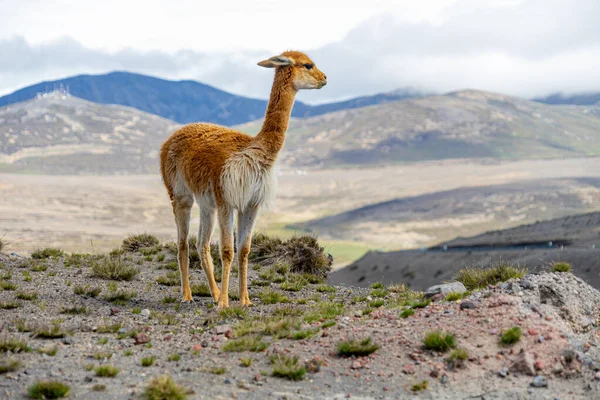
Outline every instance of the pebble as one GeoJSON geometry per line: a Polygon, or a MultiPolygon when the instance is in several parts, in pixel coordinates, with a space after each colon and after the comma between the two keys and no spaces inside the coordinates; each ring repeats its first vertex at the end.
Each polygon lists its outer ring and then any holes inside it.
{"type": "Polygon", "coordinates": [[[415,366],[412,364],[407,364],[403,367],[402,371],[403,373],[411,375],[415,373],[415,366]]]}
{"type": "Polygon", "coordinates": [[[504,368],[498,372],[498,375],[503,378],[506,378],[508,376],[509,372],[508,368],[504,368]]]}
{"type": "Polygon", "coordinates": [[[145,317],[150,317],[150,310],[146,309],[144,309],[141,311],[141,315],[145,317]]]}
{"type": "Polygon", "coordinates": [[[538,375],[532,380],[531,385],[531,386],[540,388],[541,387],[548,387],[548,383],[546,378],[543,376],[538,375]]]}
{"type": "Polygon", "coordinates": [[[600,372],[597,372],[595,375],[595,379],[598,380],[600,380],[600,372]]]}
{"type": "Polygon", "coordinates": [[[135,344],[144,344],[150,342],[151,340],[150,336],[144,333],[139,333],[134,336],[135,344]]]}
{"type": "Polygon", "coordinates": [[[534,376],[535,374],[534,358],[532,354],[528,352],[524,352],[518,356],[517,360],[510,366],[510,370],[512,371],[534,376]]]}
{"type": "Polygon", "coordinates": [[[118,333],[123,334],[127,332],[127,329],[122,327],[122,329],[121,327],[118,331],[118,333]]]}
{"type": "Polygon", "coordinates": [[[544,336],[540,335],[538,337],[538,341],[539,343],[543,343],[545,339],[544,336]]]}

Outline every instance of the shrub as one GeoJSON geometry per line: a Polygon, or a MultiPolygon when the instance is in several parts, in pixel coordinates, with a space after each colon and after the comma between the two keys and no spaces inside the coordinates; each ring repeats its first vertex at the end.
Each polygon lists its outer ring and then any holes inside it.
{"type": "Polygon", "coordinates": [[[31,254],[31,258],[33,259],[37,259],[58,258],[64,256],[65,254],[62,250],[55,248],[47,248],[43,249],[39,249],[35,251],[31,254]]]}
{"type": "Polygon", "coordinates": [[[430,332],[424,337],[423,344],[426,349],[442,352],[448,351],[450,349],[456,347],[456,339],[454,334],[448,333],[443,333],[440,330],[436,331],[430,332]]]}
{"type": "Polygon", "coordinates": [[[2,301],[0,301],[0,309],[4,309],[8,310],[15,309],[21,307],[21,303],[13,301],[6,302],[2,301]]]}
{"type": "Polygon", "coordinates": [[[50,381],[38,381],[29,387],[28,391],[30,398],[35,399],[58,399],[64,397],[68,395],[70,391],[70,387],[66,384],[59,381],[52,380],[50,381]]]}
{"type": "Polygon", "coordinates": [[[162,375],[152,379],[147,386],[143,394],[145,399],[150,400],[185,400],[187,397],[185,389],[174,382],[170,376],[162,375]]]}
{"type": "Polygon", "coordinates": [[[481,268],[477,267],[471,268],[462,268],[453,278],[453,279],[462,283],[469,290],[479,289],[515,278],[521,278],[527,274],[527,268],[503,263],[497,266],[491,266],[487,268],[481,268]]]}
{"type": "Polygon", "coordinates": [[[298,357],[280,354],[278,354],[271,357],[270,360],[273,366],[272,376],[283,378],[294,381],[299,381],[305,376],[306,372],[306,367],[298,364],[298,357]]]}
{"type": "Polygon", "coordinates": [[[94,275],[103,279],[122,281],[129,281],[136,277],[140,272],[139,268],[130,264],[121,257],[110,257],[106,256],[92,264],[92,270],[94,275]]]}
{"type": "Polygon", "coordinates": [[[500,341],[503,345],[509,345],[517,343],[521,338],[522,334],[521,328],[518,326],[514,327],[504,331],[503,332],[501,336],[500,341]]]}
{"type": "Polygon", "coordinates": [[[552,266],[552,271],[555,272],[571,272],[572,267],[571,266],[569,263],[565,262],[557,262],[559,263],[554,263],[552,266]]]}
{"type": "Polygon", "coordinates": [[[142,248],[149,247],[157,246],[160,242],[155,236],[150,234],[144,233],[145,234],[132,235],[128,236],[122,243],[122,247],[124,251],[131,252],[136,251],[142,248]]]}

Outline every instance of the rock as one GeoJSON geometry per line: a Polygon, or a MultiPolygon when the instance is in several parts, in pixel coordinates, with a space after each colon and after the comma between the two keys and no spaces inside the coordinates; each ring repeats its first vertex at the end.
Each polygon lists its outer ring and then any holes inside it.
{"type": "Polygon", "coordinates": [[[523,352],[525,353],[520,354],[514,363],[510,367],[510,372],[516,372],[529,375],[531,376],[535,376],[534,358],[532,354],[528,352],[523,352]]]}
{"type": "Polygon", "coordinates": [[[529,328],[528,330],[528,334],[532,336],[538,335],[538,331],[537,331],[533,328],[529,328]]]}
{"type": "Polygon", "coordinates": [[[572,362],[577,358],[577,354],[575,350],[571,349],[564,349],[561,354],[567,363],[571,363],[572,362]]]}
{"type": "Polygon", "coordinates": [[[445,385],[446,384],[447,384],[449,380],[447,375],[445,374],[443,375],[442,376],[440,380],[441,383],[445,385]]]}
{"type": "Polygon", "coordinates": [[[68,337],[62,338],[61,342],[66,345],[72,345],[74,343],[74,339],[72,337],[66,336],[68,337]]]}
{"type": "Polygon", "coordinates": [[[361,362],[357,360],[354,360],[351,365],[350,368],[350,369],[355,370],[364,368],[361,362]]]}
{"type": "Polygon", "coordinates": [[[523,288],[525,290],[533,290],[534,288],[534,286],[529,280],[523,279],[519,283],[522,289],[523,288]]]}
{"type": "Polygon", "coordinates": [[[508,368],[504,368],[498,372],[498,375],[503,378],[506,378],[508,376],[509,372],[508,368]]]}
{"type": "Polygon", "coordinates": [[[127,333],[127,329],[122,327],[123,328],[119,328],[119,331],[118,329],[117,333],[122,334],[127,333]]]}
{"type": "Polygon", "coordinates": [[[451,283],[436,285],[428,288],[425,294],[425,297],[428,298],[435,296],[436,294],[440,294],[445,297],[447,294],[452,292],[461,293],[465,293],[467,290],[464,285],[460,282],[451,282],[451,283]]]}
{"type": "Polygon", "coordinates": [[[146,309],[144,309],[141,311],[141,315],[145,317],[150,317],[150,310],[146,309]]]}
{"type": "Polygon", "coordinates": [[[546,378],[543,376],[538,375],[532,380],[531,385],[531,386],[540,388],[543,387],[548,387],[548,383],[546,378]]]}
{"type": "Polygon", "coordinates": [[[314,359],[308,360],[305,364],[306,370],[311,373],[316,373],[320,372],[321,363],[317,357],[312,358],[314,359]]]}
{"type": "Polygon", "coordinates": [[[89,376],[87,376],[84,378],[84,382],[89,383],[93,381],[93,378],[89,376]]]}
{"type": "Polygon", "coordinates": [[[120,310],[117,308],[111,308],[110,311],[110,316],[112,316],[116,315],[120,313],[120,310]]]}
{"type": "Polygon", "coordinates": [[[561,363],[560,362],[556,362],[553,367],[552,370],[553,373],[556,374],[562,374],[564,371],[564,369],[561,363]]]}
{"type": "Polygon", "coordinates": [[[232,329],[231,325],[217,325],[216,327],[215,325],[214,332],[218,335],[223,335],[227,336],[228,332],[230,334],[232,333],[232,329]]]}
{"type": "Polygon", "coordinates": [[[144,333],[139,333],[134,336],[135,343],[136,345],[140,344],[144,344],[150,342],[151,340],[150,336],[144,333]]]}
{"type": "Polygon", "coordinates": [[[191,350],[193,352],[198,352],[202,350],[203,348],[202,344],[197,344],[193,346],[191,350]]]}
{"type": "Polygon", "coordinates": [[[595,374],[595,378],[596,380],[600,380],[600,372],[599,372],[595,374]]]}
{"type": "Polygon", "coordinates": [[[543,370],[545,365],[544,364],[541,360],[536,360],[534,364],[534,368],[537,370],[543,370]]]}
{"type": "Polygon", "coordinates": [[[224,384],[231,384],[232,382],[229,378],[225,378],[224,380],[224,384]]]}
{"type": "Polygon", "coordinates": [[[475,304],[475,303],[469,301],[465,301],[460,304],[460,309],[462,310],[469,309],[473,309],[477,308],[475,304]]]}
{"type": "Polygon", "coordinates": [[[414,364],[407,364],[402,368],[402,372],[406,374],[411,375],[415,373],[416,372],[414,364]]]}

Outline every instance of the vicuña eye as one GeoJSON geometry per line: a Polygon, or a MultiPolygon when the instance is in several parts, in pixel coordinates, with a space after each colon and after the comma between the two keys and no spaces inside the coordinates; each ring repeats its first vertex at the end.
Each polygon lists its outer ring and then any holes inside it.
{"type": "Polygon", "coordinates": [[[308,64],[304,64],[304,67],[309,70],[313,68],[314,66],[313,64],[307,63],[308,64]]]}

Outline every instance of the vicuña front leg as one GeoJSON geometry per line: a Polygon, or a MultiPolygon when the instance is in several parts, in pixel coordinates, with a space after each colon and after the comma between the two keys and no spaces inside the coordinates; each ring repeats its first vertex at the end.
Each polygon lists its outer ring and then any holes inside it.
{"type": "Polygon", "coordinates": [[[229,298],[228,294],[230,270],[234,252],[233,243],[233,213],[230,207],[225,205],[220,207],[218,211],[220,232],[220,244],[222,267],[222,274],[221,289],[218,304],[218,309],[229,308],[229,298]]]}
{"type": "Polygon", "coordinates": [[[241,305],[251,306],[252,304],[249,298],[247,286],[247,277],[248,257],[250,252],[253,227],[258,213],[258,207],[254,207],[247,210],[243,213],[238,213],[238,247],[239,283],[239,293],[241,305]]]}
{"type": "Polygon", "coordinates": [[[174,214],[178,231],[178,262],[181,279],[181,286],[183,297],[182,302],[193,302],[193,299],[189,283],[189,254],[188,238],[190,211],[193,203],[193,199],[190,195],[183,197],[175,197],[172,202],[174,214]]]}

